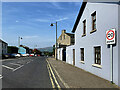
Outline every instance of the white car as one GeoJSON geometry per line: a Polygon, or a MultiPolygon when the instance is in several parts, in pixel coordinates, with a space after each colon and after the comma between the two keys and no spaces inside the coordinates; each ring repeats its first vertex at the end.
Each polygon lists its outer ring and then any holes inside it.
{"type": "Polygon", "coordinates": [[[20,54],[16,54],[15,57],[20,57],[21,55],[20,54]]]}
{"type": "Polygon", "coordinates": [[[34,56],[34,54],[30,54],[29,56],[34,56]]]}
{"type": "Polygon", "coordinates": [[[29,56],[29,54],[22,54],[22,56],[29,56]]]}

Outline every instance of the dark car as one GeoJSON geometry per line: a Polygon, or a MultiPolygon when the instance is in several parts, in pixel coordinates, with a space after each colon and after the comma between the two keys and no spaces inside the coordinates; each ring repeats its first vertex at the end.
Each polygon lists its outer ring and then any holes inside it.
{"type": "Polygon", "coordinates": [[[6,53],[7,54],[2,54],[2,58],[4,59],[11,58],[15,58],[14,54],[6,53]]]}

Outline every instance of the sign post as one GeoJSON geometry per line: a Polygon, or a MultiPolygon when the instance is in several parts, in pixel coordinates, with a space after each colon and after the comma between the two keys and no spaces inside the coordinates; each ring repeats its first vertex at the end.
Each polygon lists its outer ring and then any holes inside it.
{"type": "Polygon", "coordinates": [[[109,44],[110,46],[110,52],[111,66],[111,83],[113,83],[113,44],[115,44],[115,29],[109,29],[111,30],[107,30],[106,33],[106,44],[109,44]]]}

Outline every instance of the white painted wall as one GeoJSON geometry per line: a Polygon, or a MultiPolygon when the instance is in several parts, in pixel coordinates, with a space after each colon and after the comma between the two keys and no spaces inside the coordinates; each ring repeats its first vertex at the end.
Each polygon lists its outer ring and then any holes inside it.
{"type": "Polygon", "coordinates": [[[72,64],[73,66],[73,49],[75,49],[75,46],[74,45],[66,47],[66,63],[72,64]]]}
{"type": "MultiPolygon", "coordinates": [[[[102,3],[87,3],[87,4],[82,16],[75,33],[75,47],[74,45],[75,51],[75,66],[76,66],[92,73],[110,81],[111,79],[111,70],[110,53],[110,49],[106,43],[106,30],[113,28],[116,28],[117,32],[118,32],[118,5],[114,4],[102,3]],[[99,68],[93,67],[92,64],[94,64],[94,47],[96,46],[101,46],[101,63],[102,67],[101,69],[99,68]],[[96,12],[97,30],[97,31],[91,34],[90,35],[90,31],[92,30],[92,20],[91,15],[95,10],[96,12]],[[82,64],[80,61],[80,48],[84,48],[85,56],[85,64],[82,64]],[[86,18],[87,29],[86,30],[86,36],[82,37],[83,33],[83,22],[86,18]]],[[[117,40],[116,46],[113,47],[113,53],[114,51],[113,58],[113,65],[114,63],[113,72],[113,82],[118,85],[118,59],[119,61],[120,57],[118,54],[118,40],[120,41],[120,35],[118,39],[117,40]],[[118,55],[119,56],[119,60],[118,57],[118,55]]],[[[68,63],[72,64],[73,59],[72,56],[73,55],[72,52],[73,47],[67,47],[66,53],[67,51],[67,56],[66,58],[68,63]]],[[[118,33],[117,34],[117,38],[118,38],[118,33]]],[[[120,81],[119,84],[120,86],[120,81]]],[[[120,75],[119,76],[120,78],[120,75]]]]}
{"type": "Polygon", "coordinates": [[[58,60],[62,60],[62,52],[63,48],[58,48],[57,51],[57,56],[58,60]]]}
{"type": "Polygon", "coordinates": [[[120,4],[118,7],[118,29],[119,27],[118,32],[118,42],[119,40],[118,45],[119,43],[118,51],[118,55],[119,53],[118,58],[118,84],[120,87],[120,4]]]}

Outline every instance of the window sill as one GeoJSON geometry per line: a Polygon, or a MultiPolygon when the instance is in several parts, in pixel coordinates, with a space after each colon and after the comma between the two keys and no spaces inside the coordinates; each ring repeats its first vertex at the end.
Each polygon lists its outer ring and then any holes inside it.
{"type": "Polygon", "coordinates": [[[102,66],[98,64],[92,64],[93,67],[102,68],[102,66]]]}
{"type": "Polygon", "coordinates": [[[85,64],[85,62],[84,61],[80,61],[80,63],[85,64]]]}
{"type": "Polygon", "coordinates": [[[97,29],[95,29],[91,31],[90,34],[97,31],[95,30],[97,29]]]}
{"type": "Polygon", "coordinates": [[[82,37],[86,36],[86,34],[83,34],[82,37]]]}

